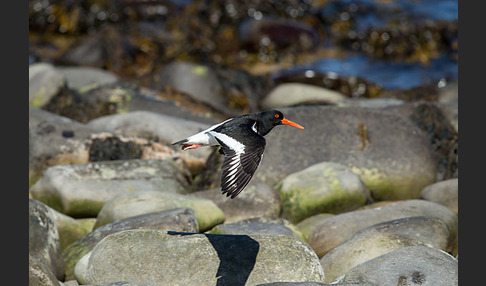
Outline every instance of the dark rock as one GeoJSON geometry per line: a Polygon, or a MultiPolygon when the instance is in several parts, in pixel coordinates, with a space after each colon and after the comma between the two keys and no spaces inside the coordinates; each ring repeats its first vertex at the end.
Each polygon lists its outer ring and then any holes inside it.
{"type": "Polygon", "coordinates": [[[289,19],[265,17],[261,19],[250,19],[241,23],[239,29],[239,37],[241,48],[257,51],[262,48],[273,50],[289,49],[291,51],[299,52],[312,50],[316,48],[319,42],[319,35],[316,29],[307,23],[289,19]]]}
{"type": "Polygon", "coordinates": [[[437,181],[440,181],[452,178],[458,167],[458,134],[450,122],[439,107],[432,103],[420,102],[406,104],[386,107],[384,110],[397,114],[409,119],[425,133],[436,154],[436,158],[438,168],[437,181]]]}

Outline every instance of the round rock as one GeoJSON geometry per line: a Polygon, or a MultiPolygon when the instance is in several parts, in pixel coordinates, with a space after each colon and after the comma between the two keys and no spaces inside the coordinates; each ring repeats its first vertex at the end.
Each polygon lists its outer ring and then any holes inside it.
{"type": "Polygon", "coordinates": [[[147,230],[129,230],[110,235],[97,244],[90,256],[86,273],[86,284],[93,284],[109,283],[115,281],[134,281],[148,283],[155,285],[191,285],[195,280],[200,285],[215,285],[219,283],[226,285],[254,285],[268,282],[289,281],[310,281],[323,282],[324,276],[318,258],[309,246],[298,239],[290,236],[260,235],[226,235],[177,233],[169,234],[163,231],[147,230]]]}
{"type": "Polygon", "coordinates": [[[287,126],[278,126],[265,137],[267,143],[264,157],[256,175],[261,181],[274,186],[290,174],[304,169],[314,164],[326,161],[340,163],[346,166],[359,176],[376,200],[391,200],[419,198],[420,193],[425,186],[435,182],[437,171],[437,165],[434,152],[425,134],[411,122],[404,118],[387,112],[363,108],[341,108],[325,106],[300,106],[289,108],[280,108],[287,119],[294,121],[306,128],[301,130],[287,126]]]}
{"type": "Polygon", "coordinates": [[[59,238],[59,234],[55,223],[54,216],[50,208],[41,202],[33,199],[29,199],[29,254],[32,258],[32,263],[37,265],[41,269],[46,269],[52,272],[57,279],[58,280],[63,281],[64,277],[64,265],[59,238]]]}
{"type": "Polygon", "coordinates": [[[412,217],[399,219],[385,222],[371,226],[359,232],[342,244],[333,249],[321,258],[321,262],[326,276],[326,282],[330,283],[347,272],[351,268],[359,264],[394,250],[404,247],[421,245],[434,247],[446,251],[449,244],[449,232],[446,224],[441,220],[437,218],[420,216],[422,217],[412,217]]]}
{"type": "Polygon", "coordinates": [[[448,228],[449,234],[449,242],[451,249],[457,241],[458,219],[457,215],[447,208],[441,205],[423,200],[407,200],[390,203],[376,208],[353,211],[336,215],[323,221],[314,228],[309,237],[309,243],[320,258],[336,247],[350,238],[359,231],[375,224],[401,218],[417,216],[428,216],[438,218],[445,222],[448,228]]]}
{"type": "Polygon", "coordinates": [[[301,221],[306,218],[319,213],[341,213],[355,209],[363,205],[370,199],[370,195],[369,191],[358,176],[345,166],[341,164],[330,162],[323,162],[311,166],[303,170],[291,174],[286,177],[279,186],[280,194],[282,198],[282,216],[294,223],[301,221]]]}
{"type": "Polygon", "coordinates": [[[216,225],[224,222],[225,216],[222,210],[210,200],[189,195],[185,195],[173,193],[153,191],[144,191],[146,192],[127,193],[119,195],[108,201],[99,212],[96,223],[94,227],[97,228],[108,223],[137,215],[183,207],[187,207],[193,209],[195,213],[200,231],[205,231],[210,229],[216,225]]]}
{"type": "Polygon", "coordinates": [[[173,160],[154,160],[133,159],[129,160],[101,161],[84,164],[54,166],[47,169],[42,177],[31,187],[30,191],[33,197],[43,202],[62,213],[72,216],[85,217],[95,217],[106,202],[117,195],[128,192],[151,191],[189,193],[190,189],[188,180],[189,172],[183,173],[173,160]]]}
{"type": "Polygon", "coordinates": [[[458,179],[454,178],[432,184],[423,189],[421,194],[421,198],[429,201],[437,203],[443,205],[447,207],[457,214],[458,212],[458,179]]]}
{"type": "Polygon", "coordinates": [[[330,104],[335,103],[345,98],[345,96],[336,91],[308,84],[296,83],[281,83],[266,95],[261,104],[264,109],[275,109],[284,106],[288,106],[310,102],[317,102],[330,104]]]}
{"type": "Polygon", "coordinates": [[[352,283],[371,283],[375,285],[433,285],[454,286],[458,286],[458,261],[450,255],[436,248],[424,246],[411,246],[398,249],[363,263],[356,266],[347,272],[342,282],[343,284],[352,283]]]}
{"type": "Polygon", "coordinates": [[[55,95],[59,93],[61,89],[66,83],[66,81],[62,74],[58,72],[54,66],[50,64],[46,63],[36,63],[29,66],[29,105],[37,108],[41,108],[47,104],[55,95]]]}
{"type": "Polygon", "coordinates": [[[79,260],[92,250],[96,244],[109,235],[118,232],[131,229],[150,229],[185,232],[198,232],[199,228],[194,211],[188,208],[179,208],[169,210],[144,214],[137,216],[130,217],[107,224],[100,227],[89,233],[68,247],[63,252],[63,256],[66,263],[66,279],[74,279],[74,270],[79,260]]]}

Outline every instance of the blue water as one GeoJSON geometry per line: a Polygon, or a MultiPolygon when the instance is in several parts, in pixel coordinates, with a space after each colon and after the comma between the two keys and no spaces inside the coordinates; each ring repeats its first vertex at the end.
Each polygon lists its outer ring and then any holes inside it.
{"type": "MultiPolygon", "coordinates": [[[[395,63],[390,61],[372,60],[366,56],[361,54],[344,59],[325,59],[319,60],[307,67],[317,72],[328,73],[334,73],[344,76],[356,76],[387,89],[394,89],[398,88],[407,89],[438,82],[442,80],[452,81],[458,79],[458,61],[451,59],[449,53],[455,53],[454,51],[445,52],[440,58],[432,60],[429,65],[425,66],[418,63],[395,63]]],[[[322,17],[331,19],[346,10],[357,11],[352,14],[357,32],[364,32],[389,26],[392,22],[407,26],[409,22],[418,24],[428,20],[453,22],[458,20],[458,0],[396,0],[387,2],[372,0],[336,0],[327,5],[320,11],[322,17]]]]}
{"type": "Polygon", "coordinates": [[[453,81],[458,79],[458,62],[451,60],[447,55],[431,61],[430,65],[426,66],[418,64],[394,63],[386,61],[376,60],[371,60],[363,55],[357,55],[342,59],[325,59],[319,60],[306,67],[326,74],[332,72],[345,76],[352,76],[359,77],[388,89],[394,89],[398,88],[407,89],[438,82],[441,80],[453,81]]]}

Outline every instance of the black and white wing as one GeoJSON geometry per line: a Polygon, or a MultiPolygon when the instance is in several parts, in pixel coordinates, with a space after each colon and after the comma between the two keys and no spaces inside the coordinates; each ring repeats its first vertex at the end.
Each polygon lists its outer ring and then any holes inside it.
{"type": "Polygon", "coordinates": [[[265,140],[264,138],[250,130],[246,136],[256,136],[255,140],[252,140],[252,145],[246,145],[225,134],[214,132],[213,135],[221,146],[224,153],[224,158],[222,166],[221,185],[222,193],[234,198],[247,186],[258,167],[262,159],[265,146],[265,140]]]}

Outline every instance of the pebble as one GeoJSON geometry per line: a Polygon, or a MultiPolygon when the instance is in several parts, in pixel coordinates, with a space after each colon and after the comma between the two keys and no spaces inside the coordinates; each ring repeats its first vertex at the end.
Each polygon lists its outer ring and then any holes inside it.
{"type": "Polygon", "coordinates": [[[174,151],[170,148],[161,144],[141,138],[133,137],[124,137],[111,134],[70,119],[66,117],[57,115],[37,108],[29,107],[29,186],[32,186],[39,178],[43,176],[47,168],[59,165],[84,164],[94,161],[125,159],[145,159],[166,158],[174,156],[174,151]]]}

